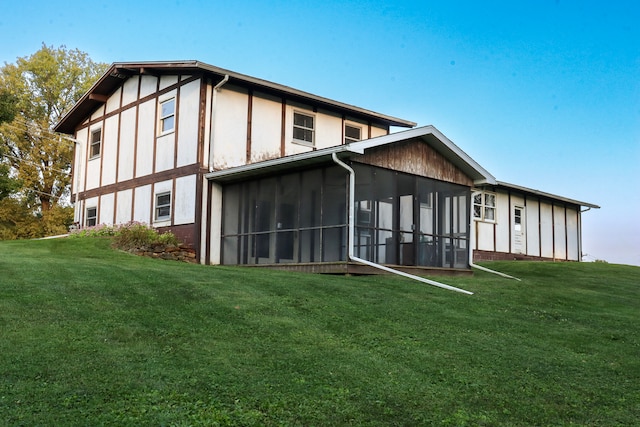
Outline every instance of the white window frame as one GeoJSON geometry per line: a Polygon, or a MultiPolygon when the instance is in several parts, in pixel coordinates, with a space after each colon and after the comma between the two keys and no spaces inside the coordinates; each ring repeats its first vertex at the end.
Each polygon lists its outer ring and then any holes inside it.
{"type": "Polygon", "coordinates": [[[89,149],[90,159],[99,158],[101,154],[102,136],[102,128],[98,128],[90,131],[89,149]],[[94,142],[94,135],[99,135],[98,140],[94,142]],[[95,146],[98,148],[94,150],[95,146]]]}
{"type": "Polygon", "coordinates": [[[356,142],[362,140],[362,133],[363,129],[362,127],[352,123],[345,123],[344,126],[344,143],[347,144],[352,142],[356,142]],[[359,134],[358,138],[351,137],[347,135],[347,128],[357,129],[359,134]]]}
{"type": "Polygon", "coordinates": [[[160,102],[159,107],[159,131],[160,135],[168,134],[175,131],[176,125],[176,99],[177,98],[173,97],[160,102]],[[165,114],[163,111],[163,107],[169,103],[173,103],[173,107],[171,111],[165,114]],[[171,118],[172,122],[170,129],[168,126],[165,130],[165,123],[171,118]]]}
{"type": "Polygon", "coordinates": [[[166,191],[155,194],[154,201],[154,222],[161,222],[170,221],[171,219],[172,199],[172,195],[171,191],[166,191]],[[169,196],[169,199],[168,203],[160,203],[160,198],[165,196],[169,196]],[[168,209],[168,214],[164,215],[160,215],[161,210],[166,210],[164,209],[168,209]]]}
{"type": "Polygon", "coordinates": [[[97,226],[97,207],[95,206],[91,206],[86,208],[85,213],[86,213],[85,218],[85,225],[86,227],[90,227],[97,226]],[[93,211],[93,215],[88,214],[92,209],[93,211]],[[90,222],[91,221],[94,223],[90,224],[90,222]]]}
{"type": "Polygon", "coordinates": [[[497,194],[492,192],[480,191],[472,193],[473,213],[473,220],[495,223],[497,218],[497,194]]]}
{"type": "Polygon", "coordinates": [[[315,114],[299,111],[293,111],[293,142],[303,145],[307,146],[314,147],[316,138],[315,137],[316,118],[315,114]],[[311,118],[313,122],[313,127],[307,127],[303,125],[296,125],[296,115],[305,116],[303,117],[311,118]],[[311,132],[311,141],[304,139],[300,139],[295,137],[296,129],[300,129],[304,132],[311,132]]]}

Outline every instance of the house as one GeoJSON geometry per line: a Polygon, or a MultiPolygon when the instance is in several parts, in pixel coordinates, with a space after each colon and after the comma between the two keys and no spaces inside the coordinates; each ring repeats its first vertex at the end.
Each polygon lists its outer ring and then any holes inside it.
{"type": "Polygon", "coordinates": [[[366,263],[467,272],[473,259],[555,259],[579,261],[581,252],[580,209],[594,205],[500,182],[433,126],[417,127],[414,123],[195,61],[169,62],[115,63],[59,122],[54,131],[71,134],[76,142],[73,162],[72,199],[75,204],[75,221],[82,226],[140,221],[171,232],[195,248],[200,263],[283,266],[316,271],[359,271],[366,263]],[[391,127],[408,129],[391,133],[391,127]]]}

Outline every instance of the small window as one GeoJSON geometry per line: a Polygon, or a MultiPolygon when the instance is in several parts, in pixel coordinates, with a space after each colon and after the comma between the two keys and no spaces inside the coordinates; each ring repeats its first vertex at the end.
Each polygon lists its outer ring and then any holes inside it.
{"type": "Polygon", "coordinates": [[[496,195],[492,193],[482,192],[478,192],[473,194],[474,216],[475,219],[493,222],[495,222],[496,218],[496,195]]]}
{"type": "Polygon", "coordinates": [[[171,213],[171,192],[161,193],[156,195],[155,220],[158,221],[166,220],[170,219],[171,213]]]}
{"type": "Polygon", "coordinates": [[[94,158],[100,156],[101,148],[101,129],[98,129],[91,132],[90,151],[90,158],[94,158]]]}
{"type": "Polygon", "coordinates": [[[345,143],[355,142],[361,140],[361,128],[359,127],[354,126],[350,125],[345,125],[345,143]]]}
{"type": "Polygon", "coordinates": [[[293,139],[298,142],[308,145],[314,145],[314,117],[310,115],[294,112],[293,139]]]}
{"type": "Polygon", "coordinates": [[[168,100],[161,103],[160,127],[160,131],[162,134],[170,132],[175,129],[175,98],[173,98],[168,100]]]}
{"type": "Polygon", "coordinates": [[[97,208],[95,207],[90,207],[86,209],[86,219],[85,223],[87,227],[92,227],[97,225],[97,208]]]}

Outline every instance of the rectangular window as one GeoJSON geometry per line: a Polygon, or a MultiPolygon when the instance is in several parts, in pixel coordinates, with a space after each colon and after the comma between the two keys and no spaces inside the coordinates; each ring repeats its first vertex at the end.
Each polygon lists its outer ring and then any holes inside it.
{"type": "Polygon", "coordinates": [[[294,116],[293,137],[294,141],[308,145],[314,146],[314,116],[309,115],[296,112],[294,112],[294,116]]]}
{"type": "Polygon", "coordinates": [[[482,220],[491,222],[495,222],[496,216],[496,196],[494,193],[482,192],[473,193],[474,219],[482,220]]]}
{"type": "Polygon", "coordinates": [[[155,220],[158,221],[166,220],[170,219],[171,213],[171,195],[170,191],[165,193],[160,193],[156,195],[155,220]]]}
{"type": "Polygon", "coordinates": [[[160,133],[162,134],[174,131],[175,127],[175,98],[172,98],[166,101],[165,101],[160,104],[161,111],[160,118],[160,133]]]}
{"type": "Polygon", "coordinates": [[[87,227],[92,227],[97,225],[97,208],[95,207],[90,207],[86,209],[86,219],[85,223],[87,227]]]}
{"type": "Polygon", "coordinates": [[[345,143],[355,142],[361,140],[361,128],[359,127],[354,126],[350,125],[345,125],[345,143]]]}
{"type": "Polygon", "coordinates": [[[90,158],[94,158],[100,156],[101,148],[101,129],[98,129],[91,132],[90,149],[90,158]]]}

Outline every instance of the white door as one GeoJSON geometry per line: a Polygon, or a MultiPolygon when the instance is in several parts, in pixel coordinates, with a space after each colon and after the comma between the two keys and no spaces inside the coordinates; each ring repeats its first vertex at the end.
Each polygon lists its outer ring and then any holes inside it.
{"type": "Polygon", "coordinates": [[[524,253],[526,239],[525,216],[525,212],[524,208],[516,206],[514,207],[513,224],[513,253],[517,253],[520,254],[524,253]]]}

